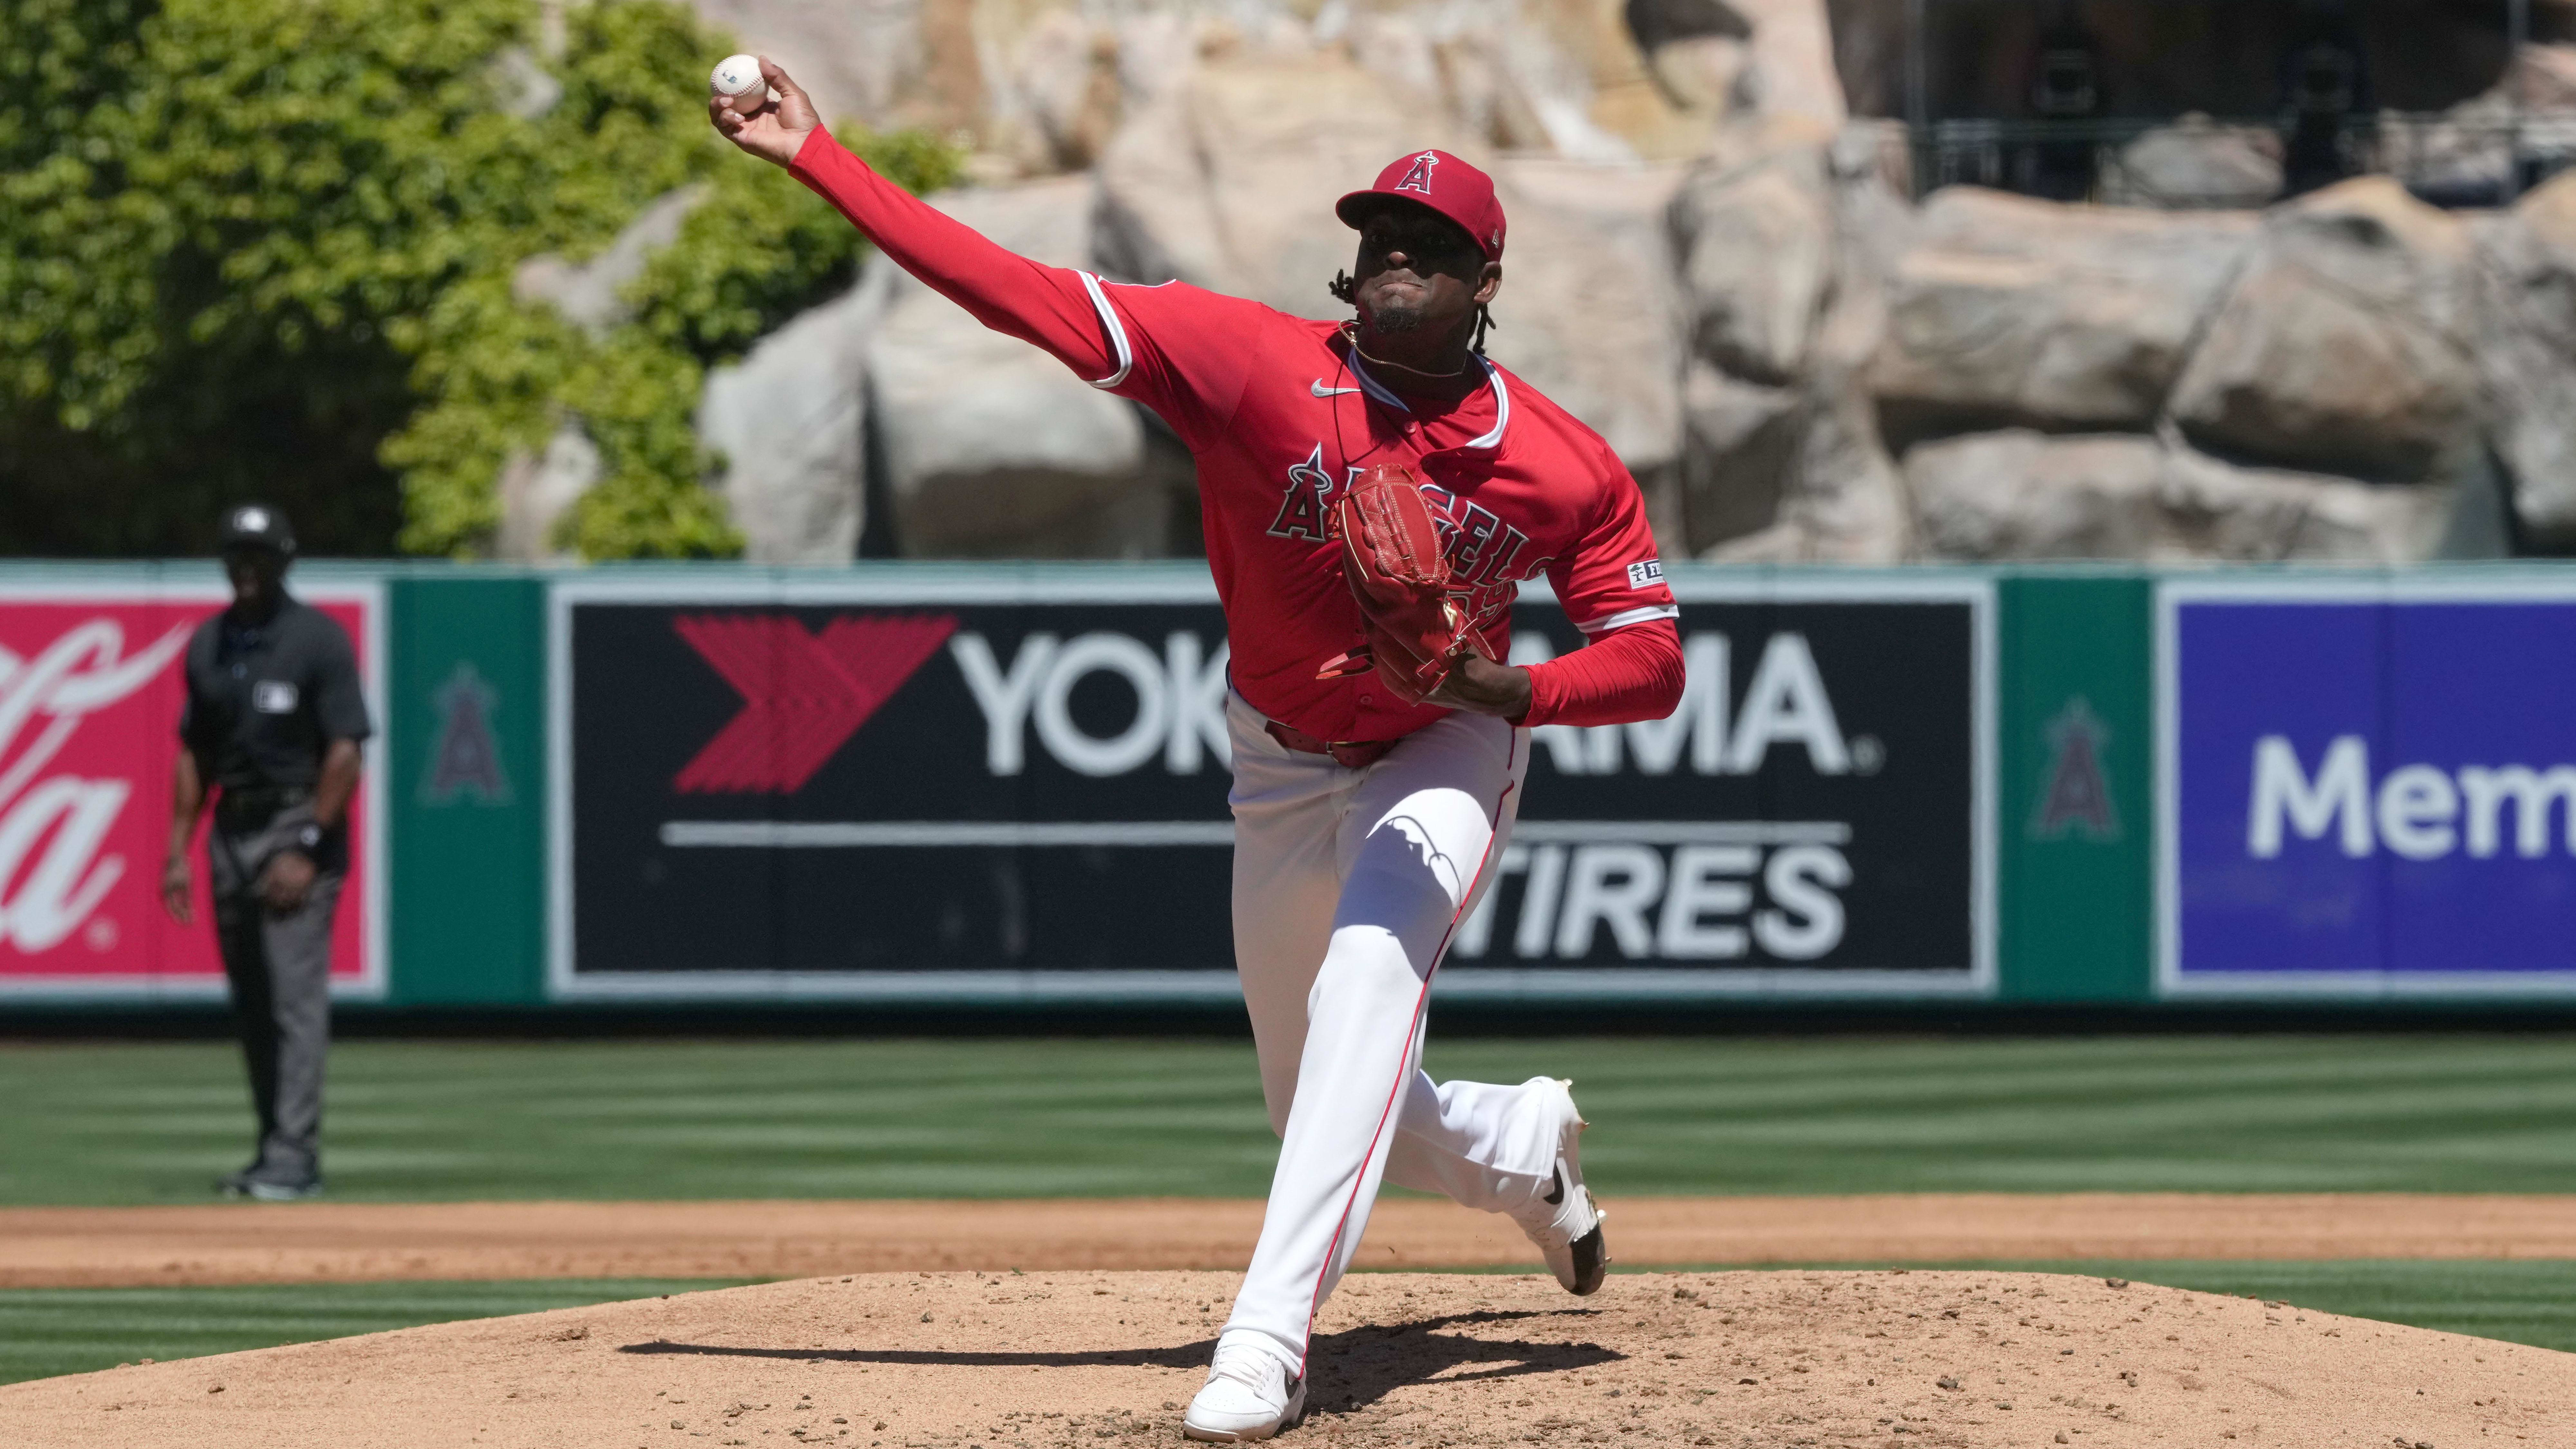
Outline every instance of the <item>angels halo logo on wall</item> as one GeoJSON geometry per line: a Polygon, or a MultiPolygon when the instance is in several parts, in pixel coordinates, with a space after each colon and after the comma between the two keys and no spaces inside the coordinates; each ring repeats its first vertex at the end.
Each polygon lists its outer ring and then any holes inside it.
{"type": "MultiPolygon", "coordinates": [[[[220,587],[177,592],[140,585],[125,589],[73,584],[0,588],[0,995],[73,997],[219,993],[222,987],[201,845],[190,857],[198,921],[186,929],[169,920],[158,900],[177,723],[184,696],[183,654],[193,628],[226,602],[220,587]]],[[[373,827],[380,813],[368,788],[352,806],[352,869],[335,925],[334,988],[361,994],[382,991],[381,911],[373,827]]],[[[372,716],[383,720],[378,676],[380,591],[366,584],[297,592],[346,627],[358,649],[372,716]]]]}

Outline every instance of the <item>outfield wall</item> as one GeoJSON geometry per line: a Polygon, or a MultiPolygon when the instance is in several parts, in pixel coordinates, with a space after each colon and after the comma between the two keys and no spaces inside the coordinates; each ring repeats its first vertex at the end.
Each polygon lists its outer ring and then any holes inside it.
{"type": "MultiPolygon", "coordinates": [[[[2464,1000],[2576,996],[2576,658],[2576,570],[2530,567],[2407,571],[1841,570],[1674,568],[1691,682],[1681,711],[1653,725],[1535,731],[1523,818],[1482,909],[1462,925],[1438,990],[1482,1002],[2464,1000]]],[[[1223,623],[1197,565],[869,566],[823,571],[697,564],[558,571],[308,564],[297,583],[356,633],[378,718],[337,990],[399,1008],[612,1003],[1187,1001],[1230,997],[1223,623]]],[[[177,928],[156,904],[178,682],[173,641],[222,598],[211,564],[0,569],[0,1001],[131,1005],[219,996],[205,925],[177,928]]],[[[1570,650],[1579,638],[1543,593],[1516,614],[1515,659],[1570,650]]]]}

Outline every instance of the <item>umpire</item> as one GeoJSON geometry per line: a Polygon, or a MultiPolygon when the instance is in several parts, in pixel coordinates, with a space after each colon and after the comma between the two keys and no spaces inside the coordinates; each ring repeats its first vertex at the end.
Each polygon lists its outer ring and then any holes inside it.
{"type": "Polygon", "coordinates": [[[217,1184],[227,1196],[292,1202],[321,1192],[318,1142],[329,1019],[328,986],[333,914],[347,870],[347,814],[361,774],[361,744],[371,733],[351,642],[338,623],[287,595],[282,585],[296,547],[286,520],[271,508],[245,505],[225,516],[220,547],[234,602],[195,631],[186,653],[186,696],[173,783],[173,817],[163,885],[164,906],[182,926],[193,923],[188,843],[213,791],[208,857],[216,927],[259,1123],[258,1151],[250,1164],[217,1184]]]}

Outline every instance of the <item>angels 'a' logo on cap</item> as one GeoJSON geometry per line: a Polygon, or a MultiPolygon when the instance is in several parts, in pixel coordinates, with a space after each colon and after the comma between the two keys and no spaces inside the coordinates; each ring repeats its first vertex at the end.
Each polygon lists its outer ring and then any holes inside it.
{"type": "Polygon", "coordinates": [[[1414,191],[1428,196],[1432,191],[1432,170],[1439,159],[1437,151],[1427,151],[1415,157],[1405,175],[1392,189],[1396,191],[1414,191]]]}

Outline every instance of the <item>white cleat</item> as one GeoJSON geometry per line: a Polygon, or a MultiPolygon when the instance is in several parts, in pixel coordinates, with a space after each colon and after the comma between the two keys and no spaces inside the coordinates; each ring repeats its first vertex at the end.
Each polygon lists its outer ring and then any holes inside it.
{"type": "Polygon", "coordinates": [[[1561,1102],[1560,1140],[1552,1188],[1512,1215],[1533,1243],[1539,1247],[1551,1272],[1566,1290],[1581,1297],[1600,1289],[1610,1261],[1602,1225],[1607,1214],[1592,1201],[1585,1187],[1579,1160],[1579,1135],[1586,1125],[1573,1101],[1568,1080],[1537,1078],[1531,1084],[1552,1087],[1561,1102]]]}
{"type": "Polygon", "coordinates": [[[1193,1399],[1183,1419],[1182,1434],[1189,1440],[1216,1443],[1247,1443],[1267,1440],[1299,1422],[1307,1392],[1303,1378],[1289,1379],[1287,1366],[1275,1355],[1250,1346],[1231,1346],[1219,1343],[1206,1384],[1193,1399]]]}

